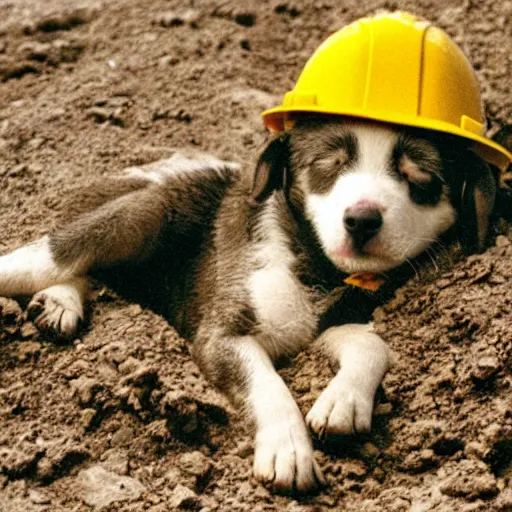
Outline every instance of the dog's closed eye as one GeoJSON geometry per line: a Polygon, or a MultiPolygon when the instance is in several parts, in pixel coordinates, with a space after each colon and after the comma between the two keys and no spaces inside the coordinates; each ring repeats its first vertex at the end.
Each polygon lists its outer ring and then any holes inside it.
{"type": "Polygon", "coordinates": [[[340,175],[349,168],[356,158],[357,154],[357,141],[352,133],[348,132],[347,133],[335,134],[327,140],[319,156],[313,160],[310,166],[308,179],[310,191],[317,194],[328,193],[340,175]]]}
{"type": "Polygon", "coordinates": [[[434,205],[438,204],[441,198],[443,190],[443,180],[441,174],[441,161],[438,153],[428,142],[421,140],[404,139],[400,140],[395,149],[393,156],[396,171],[404,178],[408,181],[411,199],[418,205],[434,205]]]}

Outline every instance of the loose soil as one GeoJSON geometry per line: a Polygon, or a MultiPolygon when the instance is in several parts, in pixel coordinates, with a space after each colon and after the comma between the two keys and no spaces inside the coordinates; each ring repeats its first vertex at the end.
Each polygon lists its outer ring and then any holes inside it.
{"type": "MultiPolygon", "coordinates": [[[[330,486],[313,496],[275,496],[251,477],[252,452],[250,428],[206,382],[190,358],[186,344],[160,316],[123,300],[98,283],[90,306],[88,323],[77,338],[64,345],[51,340],[26,320],[19,302],[0,299],[0,510],[4,512],[217,510],[310,512],[328,510],[443,512],[512,510],[512,243],[505,231],[487,252],[413,278],[390,303],[375,313],[375,327],[393,349],[394,363],[379,393],[371,436],[333,440],[315,447],[330,486]]],[[[65,192],[88,181],[172,155],[178,149],[198,149],[251,167],[266,138],[258,113],[279,103],[283,93],[291,88],[307,57],[329,33],[361,16],[382,9],[408,8],[445,28],[464,49],[478,73],[491,130],[512,121],[511,71],[512,7],[511,0],[426,0],[412,1],[356,0],[271,0],[248,2],[213,0],[89,0],[0,0],[0,252],[11,250],[51,230],[65,192]]],[[[280,370],[305,412],[332,376],[327,362],[312,349],[280,370]]]]}

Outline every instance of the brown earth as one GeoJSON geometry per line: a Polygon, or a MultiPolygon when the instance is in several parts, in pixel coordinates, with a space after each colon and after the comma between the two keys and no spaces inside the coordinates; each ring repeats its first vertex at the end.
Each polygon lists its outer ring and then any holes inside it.
{"type": "MultiPolygon", "coordinates": [[[[186,345],[160,316],[124,301],[99,285],[89,311],[90,323],[72,343],[60,346],[35,331],[16,302],[1,299],[0,370],[0,508],[1,512],[222,510],[347,511],[512,511],[512,237],[502,235],[486,253],[412,280],[374,317],[377,329],[393,348],[395,363],[385,379],[375,414],[373,433],[365,438],[339,439],[316,447],[330,487],[312,497],[274,496],[251,477],[252,451],[250,433],[228,404],[206,383],[189,357],[186,345]]],[[[50,230],[65,190],[131,166],[170,156],[176,148],[195,148],[251,165],[266,138],[258,113],[275,104],[292,85],[307,57],[331,31],[377,9],[407,8],[427,17],[446,29],[465,50],[477,71],[492,129],[512,119],[511,73],[512,7],[511,0],[421,0],[417,1],[351,0],[275,0],[248,2],[213,0],[89,0],[0,0],[0,199],[1,252],[8,251],[50,230]]],[[[306,412],[331,375],[326,361],[313,351],[300,355],[281,372],[306,412]]]]}

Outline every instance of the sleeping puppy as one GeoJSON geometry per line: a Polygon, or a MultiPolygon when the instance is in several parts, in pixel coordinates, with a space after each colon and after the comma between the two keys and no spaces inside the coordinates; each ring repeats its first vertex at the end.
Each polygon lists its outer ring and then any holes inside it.
{"type": "Polygon", "coordinates": [[[388,348],[368,324],[373,308],[392,294],[431,245],[457,231],[466,254],[483,248],[496,195],[496,172],[467,147],[465,140],[432,132],[324,115],[299,119],[291,130],[271,141],[259,158],[254,176],[238,166],[215,159],[189,160],[181,158],[158,162],[116,180],[106,180],[74,197],[66,211],[66,223],[52,234],[0,258],[0,296],[34,295],[28,307],[38,327],[66,337],[75,333],[83,317],[89,276],[97,273],[120,284],[128,284],[126,293],[165,315],[192,343],[193,356],[208,379],[248,412],[255,425],[254,476],[282,490],[309,491],[325,481],[315,459],[308,427],[318,436],[367,432],[371,426],[374,395],[388,366],[388,348]],[[340,368],[305,418],[273,366],[276,360],[296,353],[317,339],[340,368]],[[377,274],[387,280],[378,292],[370,292],[343,283],[349,275],[361,272],[377,274]]]}

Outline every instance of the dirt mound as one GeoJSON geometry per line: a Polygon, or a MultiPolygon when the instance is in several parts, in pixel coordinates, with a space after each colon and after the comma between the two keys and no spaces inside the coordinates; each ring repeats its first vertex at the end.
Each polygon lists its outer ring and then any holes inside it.
{"type": "MultiPolygon", "coordinates": [[[[251,477],[251,434],[223,398],[211,389],[190,359],[186,345],[163,319],[139,306],[126,303],[99,284],[89,311],[89,325],[70,344],[58,345],[37,332],[16,301],[0,299],[0,510],[8,512],[222,510],[351,511],[473,511],[512,510],[512,286],[512,247],[509,236],[500,236],[488,252],[410,281],[375,317],[376,327],[393,349],[395,363],[384,382],[375,411],[373,433],[365,438],[336,439],[316,447],[330,487],[311,497],[273,496],[251,477]]],[[[64,191],[96,178],[172,155],[177,148],[197,149],[251,165],[266,138],[258,113],[278,103],[283,92],[290,89],[307,57],[331,31],[379,8],[413,10],[444,27],[466,51],[478,74],[492,129],[512,120],[510,58],[512,3],[494,0],[348,1],[269,0],[265,2],[148,0],[77,1],[73,0],[13,0],[0,3],[0,199],[1,251],[8,251],[48,231],[56,218],[64,191]]],[[[280,371],[306,412],[332,375],[326,361],[312,350],[280,371]]]]}

